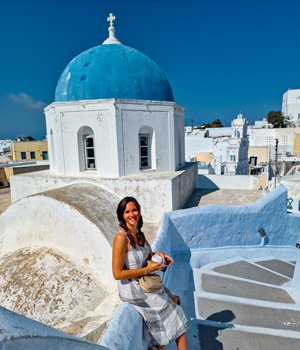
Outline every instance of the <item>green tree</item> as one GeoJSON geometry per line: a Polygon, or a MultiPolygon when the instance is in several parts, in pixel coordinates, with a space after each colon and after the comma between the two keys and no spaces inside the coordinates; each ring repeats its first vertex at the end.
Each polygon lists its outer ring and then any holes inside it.
{"type": "Polygon", "coordinates": [[[281,111],[270,111],[266,116],[268,123],[272,124],[274,128],[285,128],[291,126],[292,123],[291,122],[289,117],[283,115],[281,111]]]}
{"type": "Polygon", "coordinates": [[[210,125],[211,128],[214,128],[223,127],[222,122],[221,123],[220,119],[216,119],[212,121],[210,125]]]}

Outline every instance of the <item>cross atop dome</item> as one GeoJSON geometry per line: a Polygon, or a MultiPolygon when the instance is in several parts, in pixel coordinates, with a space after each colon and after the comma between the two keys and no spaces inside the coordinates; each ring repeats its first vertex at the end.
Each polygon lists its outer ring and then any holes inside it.
{"type": "Polygon", "coordinates": [[[112,44],[121,44],[121,43],[115,36],[115,28],[113,24],[115,23],[112,23],[116,20],[116,16],[112,15],[114,14],[112,13],[111,12],[107,18],[107,22],[110,24],[108,29],[109,33],[109,37],[102,43],[103,45],[112,44]]]}
{"type": "Polygon", "coordinates": [[[107,21],[110,22],[110,26],[113,26],[113,21],[117,20],[116,19],[116,18],[111,12],[107,18],[107,21]]]}

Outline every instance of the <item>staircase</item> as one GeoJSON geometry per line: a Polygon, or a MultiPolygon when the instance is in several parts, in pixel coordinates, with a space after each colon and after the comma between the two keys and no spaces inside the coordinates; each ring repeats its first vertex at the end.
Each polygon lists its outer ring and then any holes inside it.
{"type": "Polygon", "coordinates": [[[291,280],[295,269],[295,261],[285,261],[277,258],[269,257],[265,259],[247,260],[240,258],[206,265],[199,269],[193,268],[195,288],[194,298],[198,328],[198,333],[201,350],[282,350],[300,350],[300,305],[295,302],[290,293],[291,280]]]}

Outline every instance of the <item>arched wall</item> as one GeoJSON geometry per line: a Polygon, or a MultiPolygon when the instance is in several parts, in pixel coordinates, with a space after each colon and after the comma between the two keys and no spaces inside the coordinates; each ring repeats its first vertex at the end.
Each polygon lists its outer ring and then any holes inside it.
{"type": "Polygon", "coordinates": [[[11,205],[0,217],[0,256],[20,248],[28,246],[35,246],[40,247],[44,246],[56,249],[75,259],[80,263],[89,266],[99,277],[102,284],[110,290],[115,290],[115,282],[112,277],[111,266],[111,246],[117,223],[114,212],[111,208],[115,208],[118,198],[109,193],[94,186],[82,185],[73,185],[25,198],[11,205]],[[71,190],[71,195],[66,199],[66,192],[71,190]],[[81,199],[77,196],[82,193],[81,199]]]}

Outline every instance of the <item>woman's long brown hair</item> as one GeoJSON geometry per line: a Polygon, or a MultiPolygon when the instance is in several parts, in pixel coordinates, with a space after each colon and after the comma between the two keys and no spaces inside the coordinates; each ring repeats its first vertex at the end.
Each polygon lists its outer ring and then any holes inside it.
{"type": "Polygon", "coordinates": [[[144,247],[145,241],[146,241],[145,236],[141,229],[143,225],[143,219],[140,213],[141,209],[140,205],[137,200],[133,197],[126,197],[122,199],[118,205],[117,210],[117,215],[119,222],[120,227],[124,229],[129,239],[130,245],[134,248],[136,248],[136,244],[134,239],[128,228],[124,219],[124,213],[126,209],[127,204],[131,202],[133,202],[136,206],[138,210],[140,215],[137,228],[137,237],[138,245],[144,247]]]}

